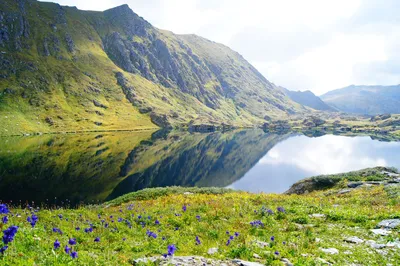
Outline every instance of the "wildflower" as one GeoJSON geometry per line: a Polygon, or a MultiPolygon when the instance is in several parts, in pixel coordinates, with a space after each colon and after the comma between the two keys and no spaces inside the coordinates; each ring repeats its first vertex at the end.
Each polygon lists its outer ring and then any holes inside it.
{"type": "Polygon", "coordinates": [[[236,232],[234,233],[235,237],[238,237],[240,235],[238,234],[240,233],[236,232]]]}
{"type": "Polygon", "coordinates": [[[64,215],[60,214],[58,216],[61,221],[63,217],[63,216],[64,215]]]}
{"type": "Polygon", "coordinates": [[[274,254],[278,256],[280,253],[277,251],[275,251],[274,254]]]}
{"type": "Polygon", "coordinates": [[[279,212],[284,213],[285,211],[286,210],[282,207],[278,207],[277,210],[279,212]]]}
{"type": "Polygon", "coordinates": [[[97,236],[94,240],[94,242],[100,242],[100,238],[98,237],[97,236]]]}
{"type": "Polygon", "coordinates": [[[126,241],[126,238],[121,239],[124,241],[126,241]]]}
{"type": "Polygon", "coordinates": [[[157,238],[157,234],[155,234],[155,233],[148,230],[147,230],[146,234],[150,237],[157,238]]]}
{"type": "Polygon", "coordinates": [[[8,214],[9,212],[9,210],[6,204],[0,204],[0,214],[8,214]]]}
{"type": "Polygon", "coordinates": [[[162,256],[165,258],[167,258],[168,254],[163,254],[162,256]]]}
{"type": "Polygon", "coordinates": [[[198,215],[197,214],[196,218],[199,222],[200,221],[201,217],[198,215]]]}
{"type": "Polygon", "coordinates": [[[139,214],[138,219],[141,219],[143,217],[140,215],[139,214]]]}
{"type": "Polygon", "coordinates": [[[61,230],[57,228],[54,228],[52,229],[54,233],[58,233],[62,234],[62,231],[61,230]]]}
{"type": "Polygon", "coordinates": [[[16,226],[12,226],[7,229],[3,231],[3,243],[6,245],[14,240],[14,238],[18,230],[18,227],[16,226]]]}
{"type": "Polygon", "coordinates": [[[0,248],[0,254],[4,254],[4,253],[8,248],[8,246],[3,246],[5,247],[0,248]]]}
{"type": "Polygon", "coordinates": [[[7,218],[9,217],[6,216],[2,217],[2,222],[3,224],[7,224],[9,219],[7,218]]]}
{"type": "Polygon", "coordinates": [[[155,222],[156,225],[159,225],[160,223],[157,219],[155,222]]]}
{"type": "Polygon", "coordinates": [[[89,233],[93,231],[93,228],[91,227],[87,228],[84,229],[85,233],[89,233]]]}
{"type": "Polygon", "coordinates": [[[270,209],[268,209],[267,212],[269,215],[273,215],[275,213],[270,209]]]}
{"type": "Polygon", "coordinates": [[[196,245],[200,245],[201,243],[201,242],[198,236],[196,236],[196,245]]]}
{"type": "Polygon", "coordinates": [[[233,234],[232,236],[229,237],[230,240],[233,240],[234,238],[233,234]]]}
{"type": "Polygon", "coordinates": [[[187,206],[185,204],[182,208],[182,209],[185,213],[187,209],[187,206]]]}
{"type": "Polygon", "coordinates": [[[78,253],[75,251],[74,251],[69,255],[74,259],[78,257],[78,253]]]}
{"type": "Polygon", "coordinates": [[[228,231],[226,231],[226,234],[229,235],[231,233],[228,231]]]}
{"type": "Polygon", "coordinates": [[[53,245],[54,245],[54,249],[56,249],[60,248],[60,243],[57,238],[56,240],[53,245]]]}
{"type": "Polygon", "coordinates": [[[275,240],[275,237],[273,236],[271,236],[270,240],[273,241],[275,240]]]}
{"type": "Polygon", "coordinates": [[[80,227],[76,227],[75,230],[78,231],[80,230],[80,227]]]}
{"type": "Polygon", "coordinates": [[[162,237],[162,240],[166,240],[166,237],[162,237]]]}
{"type": "Polygon", "coordinates": [[[254,227],[264,227],[264,225],[260,220],[256,220],[249,223],[254,227]]]}
{"type": "Polygon", "coordinates": [[[118,218],[118,222],[122,222],[124,220],[122,218],[118,218]]]}
{"type": "Polygon", "coordinates": [[[286,242],[284,241],[281,243],[284,245],[286,245],[286,242]]]}
{"type": "Polygon", "coordinates": [[[176,247],[173,243],[172,245],[169,245],[167,249],[169,257],[170,256],[171,256],[175,253],[176,249],[176,247]]]}
{"type": "Polygon", "coordinates": [[[179,227],[177,227],[176,226],[175,231],[179,230],[179,227]]]}
{"type": "Polygon", "coordinates": [[[68,255],[71,251],[71,249],[72,248],[68,247],[68,245],[66,245],[64,251],[65,249],[65,251],[68,255]]]}
{"type": "Polygon", "coordinates": [[[226,246],[229,246],[231,242],[231,240],[229,238],[227,242],[226,241],[226,246]]]}
{"type": "Polygon", "coordinates": [[[70,238],[68,243],[72,246],[77,244],[76,239],[75,238],[71,238],[71,240],[70,238]]]}

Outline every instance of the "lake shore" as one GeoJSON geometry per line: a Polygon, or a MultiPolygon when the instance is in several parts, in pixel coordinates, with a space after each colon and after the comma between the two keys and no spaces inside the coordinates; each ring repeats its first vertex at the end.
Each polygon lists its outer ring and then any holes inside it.
{"type": "Polygon", "coordinates": [[[399,243],[400,194],[398,174],[393,168],[376,168],[349,174],[321,177],[317,180],[336,180],[303,195],[272,194],[256,194],[216,188],[160,188],[148,189],[128,194],[101,205],[85,205],[76,209],[54,208],[41,209],[36,206],[9,208],[10,213],[2,214],[7,219],[7,223],[1,223],[2,230],[18,225],[17,232],[0,258],[4,264],[19,264],[62,265],[70,264],[89,265],[96,263],[102,265],[157,265],[169,262],[173,254],[176,261],[182,260],[182,256],[201,256],[197,259],[185,258],[197,265],[206,258],[213,264],[241,265],[235,259],[270,265],[283,265],[362,264],[366,255],[369,265],[396,264],[400,261],[399,243]],[[384,220],[393,220],[394,223],[385,224],[384,220]],[[354,182],[363,183],[353,188],[354,182]],[[379,182],[388,181],[389,186],[379,182]]]}

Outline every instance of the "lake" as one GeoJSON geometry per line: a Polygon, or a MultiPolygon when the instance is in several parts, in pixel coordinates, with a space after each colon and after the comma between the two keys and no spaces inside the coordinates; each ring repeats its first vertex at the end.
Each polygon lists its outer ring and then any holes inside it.
{"type": "Polygon", "coordinates": [[[276,134],[266,133],[261,130],[243,130],[239,131],[204,133],[170,132],[117,132],[78,134],[71,134],[0,138],[0,200],[5,202],[42,204],[73,205],[80,203],[96,203],[115,198],[121,195],[148,187],[179,186],[210,186],[225,187],[253,192],[263,192],[282,193],[298,180],[315,175],[337,173],[377,166],[392,166],[400,169],[400,142],[384,142],[365,136],[350,137],[333,135],[310,137],[296,133],[276,134]]]}

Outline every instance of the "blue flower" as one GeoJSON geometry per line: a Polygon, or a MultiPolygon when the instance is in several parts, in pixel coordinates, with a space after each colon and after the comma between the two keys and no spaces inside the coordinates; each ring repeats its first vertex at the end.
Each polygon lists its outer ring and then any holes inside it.
{"type": "Polygon", "coordinates": [[[61,230],[57,228],[54,228],[52,229],[54,233],[58,233],[62,234],[62,231],[61,230]]]}
{"type": "Polygon", "coordinates": [[[65,251],[68,255],[71,251],[71,249],[72,248],[68,247],[68,245],[66,245],[64,251],[65,249],[65,251]]]}
{"type": "Polygon", "coordinates": [[[94,240],[94,242],[100,242],[100,238],[98,237],[97,236],[94,240]]]}
{"type": "Polygon", "coordinates": [[[277,251],[275,251],[274,254],[278,256],[280,253],[277,251]]]}
{"type": "Polygon", "coordinates": [[[284,213],[285,211],[286,210],[282,207],[278,207],[277,210],[279,212],[284,213]]]}
{"type": "Polygon", "coordinates": [[[9,220],[7,216],[3,216],[5,217],[2,217],[2,222],[3,224],[7,224],[9,220]]]}
{"type": "Polygon", "coordinates": [[[234,236],[233,235],[229,237],[231,241],[232,240],[234,239],[234,236]]]}
{"type": "Polygon", "coordinates": [[[196,218],[199,222],[201,219],[202,218],[198,215],[197,214],[196,218]]]}
{"type": "Polygon", "coordinates": [[[62,216],[64,215],[60,214],[58,215],[59,219],[62,219],[64,217],[62,216]]]}
{"type": "Polygon", "coordinates": [[[53,246],[54,244],[54,249],[56,249],[60,248],[60,241],[59,243],[58,239],[54,242],[53,246]]]}
{"type": "Polygon", "coordinates": [[[76,239],[75,238],[71,238],[71,240],[70,238],[68,243],[72,246],[77,244],[76,239]]]}
{"type": "Polygon", "coordinates": [[[226,246],[229,246],[231,242],[231,240],[229,238],[227,242],[226,241],[226,246]]]}
{"type": "Polygon", "coordinates": [[[167,249],[169,257],[170,256],[172,256],[174,254],[177,249],[175,245],[173,244],[171,245],[169,245],[167,249]]]}
{"type": "Polygon", "coordinates": [[[91,227],[87,228],[84,229],[85,233],[89,233],[93,231],[93,228],[91,227]]]}
{"type": "Polygon", "coordinates": [[[3,246],[5,247],[0,248],[0,254],[4,254],[4,253],[8,248],[8,246],[3,246]]]}
{"type": "Polygon", "coordinates": [[[198,236],[196,236],[196,245],[200,245],[201,243],[201,242],[198,236]]]}
{"type": "Polygon", "coordinates": [[[226,231],[226,234],[229,235],[231,233],[228,231],[226,231]]]}
{"type": "Polygon", "coordinates": [[[254,227],[264,227],[264,225],[260,220],[256,220],[249,223],[254,227]]]}
{"type": "Polygon", "coordinates": [[[0,214],[8,214],[9,212],[9,210],[6,204],[0,204],[0,214]]]}
{"type": "Polygon", "coordinates": [[[273,241],[275,240],[275,237],[273,236],[271,236],[270,240],[273,241]]]}
{"type": "Polygon", "coordinates": [[[124,220],[122,218],[118,218],[118,222],[122,222],[124,220]]]}
{"type": "Polygon", "coordinates": [[[156,225],[159,225],[160,223],[157,219],[155,222],[156,225]]]}
{"type": "Polygon", "coordinates": [[[16,226],[12,226],[7,229],[3,231],[3,243],[6,245],[14,240],[14,238],[18,230],[18,227],[16,226]]]}
{"type": "Polygon", "coordinates": [[[75,230],[78,231],[80,230],[80,227],[76,227],[75,230]]]}
{"type": "Polygon", "coordinates": [[[69,255],[74,259],[76,259],[78,257],[78,253],[75,251],[74,251],[69,255]]]}
{"type": "Polygon", "coordinates": [[[238,234],[240,233],[236,232],[234,233],[235,237],[238,237],[240,235],[238,234]]]}
{"type": "Polygon", "coordinates": [[[185,213],[187,209],[187,206],[185,204],[182,208],[182,209],[185,213]]]}

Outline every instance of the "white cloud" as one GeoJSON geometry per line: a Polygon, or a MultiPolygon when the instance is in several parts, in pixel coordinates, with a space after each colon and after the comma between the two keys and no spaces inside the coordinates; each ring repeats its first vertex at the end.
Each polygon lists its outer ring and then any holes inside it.
{"type": "Polygon", "coordinates": [[[272,82],[293,89],[309,89],[318,94],[351,84],[364,84],[400,82],[396,74],[400,64],[400,60],[393,61],[393,55],[398,55],[398,32],[400,4],[395,0],[380,1],[376,0],[341,0],[331,1],[309,0],[300,1],[294,0],[250,0],[246,1],[238,0],[109,0],[101,1],[55,0],[63,5],[75,5],[82,9],[102,10],[126,3],[136,12],[158,28],[166,29],[179,33],[194,33],[227,45],[235,49],[253,64],[272,82]]]}

